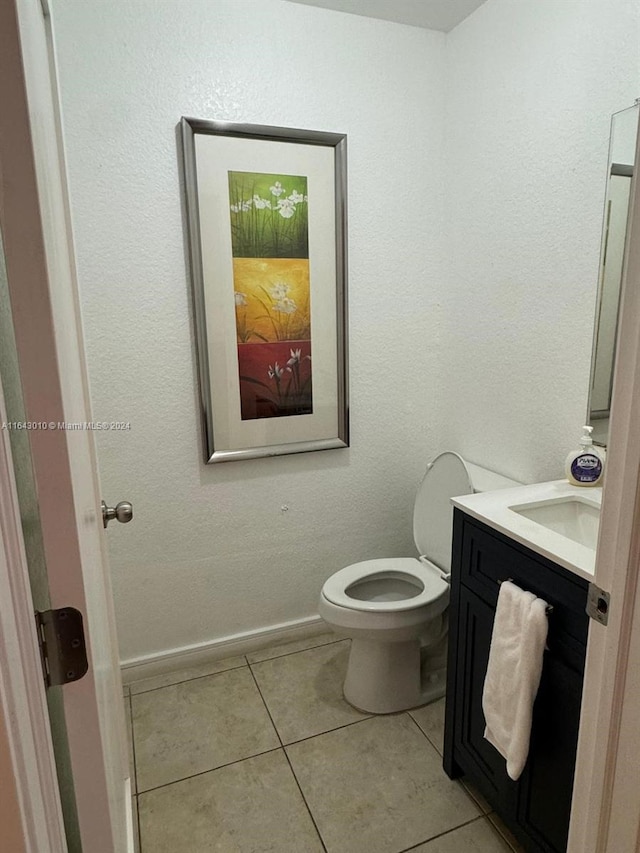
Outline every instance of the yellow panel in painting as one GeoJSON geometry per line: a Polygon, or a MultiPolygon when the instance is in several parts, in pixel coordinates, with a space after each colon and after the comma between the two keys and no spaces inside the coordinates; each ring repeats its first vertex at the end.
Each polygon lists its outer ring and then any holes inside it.
{"type": "Polygon", "coordinates": [[[308,259],[251,258],[237,258],[233,260],[237,334],[239,343],[252,343],[310,339],[310,291],[308,259]]]}

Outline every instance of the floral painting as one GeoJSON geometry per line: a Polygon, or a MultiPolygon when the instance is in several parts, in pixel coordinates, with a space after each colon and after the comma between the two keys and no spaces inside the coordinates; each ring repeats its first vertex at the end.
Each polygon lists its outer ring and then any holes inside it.
{"type": "Polygon", "coordinates": [[[232,237],[233,277],[242,420],[312,414],[311,321],[309,261],[307,177],[229,171],[229,211],[232,237]]]}
{"type": "Polygon", "coordinates": [[[189,246],[198,365],[199,399],[202,417],[204,462],[210,464],[349,447],[347,280],[347,136],[333,132],[216,121],[183,116],[180,122],[180,146],[183,163],[186,208],[185,235],[189,246]]]}

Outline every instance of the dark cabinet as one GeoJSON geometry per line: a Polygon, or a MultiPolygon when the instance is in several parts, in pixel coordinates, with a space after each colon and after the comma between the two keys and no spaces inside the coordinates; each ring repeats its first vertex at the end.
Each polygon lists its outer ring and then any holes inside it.
{"type": "Polygon", "coordinates": [[[456,509],[454,515],[449,650],[444,752],[444,769],[452,779],[463,775],[476,786],[527,850],[533,853],[562,853],[566,850],[577,743],[588,625],[585,609],[588,583],[584,580],[456,509]],[[521,778],[515,783],[507,776],[503,757],[484,739],[485,724],[481,701],[500,581],[508,579],[543,598],[552,606],[542,677],[534,708],[529,758],[521,778]]]}

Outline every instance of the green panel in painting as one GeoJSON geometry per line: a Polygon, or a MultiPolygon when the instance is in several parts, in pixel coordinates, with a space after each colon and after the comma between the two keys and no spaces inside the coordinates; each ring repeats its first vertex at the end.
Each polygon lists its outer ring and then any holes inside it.
{"type": "Polygon", "coordinates": [[[308,258],[308,211],[307,178],[302,176],[228,171],[232,246],[233,258],[308,258]]]}

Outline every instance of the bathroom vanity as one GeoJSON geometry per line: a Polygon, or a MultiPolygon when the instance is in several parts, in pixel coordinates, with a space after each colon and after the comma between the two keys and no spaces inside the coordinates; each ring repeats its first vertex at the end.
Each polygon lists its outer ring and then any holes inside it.
{"type": "Polygon", "coordinates": [[[543,853],[563,853],[567,843],[589,620],[585,610],[590,575],[593,571],[600,496],[558,482],[454,499],[454,520],[444,767],[450,778],[466,777],[479,791],[527,850],[543,853]],[[534,708],[530,749],[525,771],[516,783],[507,776],[504,759],[484,737],[485,722],[482,707],[482,694],[500,582],[508,579],[545,600],[552,608],[541,682],[534,708]]]}

